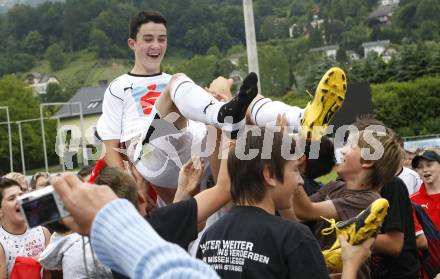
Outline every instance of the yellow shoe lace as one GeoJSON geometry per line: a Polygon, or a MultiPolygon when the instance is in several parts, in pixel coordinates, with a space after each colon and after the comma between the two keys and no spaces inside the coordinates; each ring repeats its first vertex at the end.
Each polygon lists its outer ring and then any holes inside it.
{"type": "Polygon", "coordinates": [[[338,222],[333,218],[328,219],[322,216],[320,217],[331,224],[330,225],[330,226],[321,230],[321,234],[324,235],[331,235],[335,230],[337,235],[339,232],[339,230],[337,226],[341,221],[338,221],[338,222]]]}

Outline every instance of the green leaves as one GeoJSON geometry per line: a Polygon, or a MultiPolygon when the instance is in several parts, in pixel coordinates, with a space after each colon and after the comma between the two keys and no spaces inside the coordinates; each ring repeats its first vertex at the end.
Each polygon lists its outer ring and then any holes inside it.
{"type": "Polygon", "coordinates": [[[438,123],[434,125],[435,121],[437,121],[440,114],[440,80],[436,77],[424,77],[412,81],[396,83],[398,82],[392,82],[371,86],[372,92],[373,109],[377,118],[383,121],[386,125],[403,133],[402,136],[407,136],[430,133],[440,133],[440,127],[438,123]]]}
{"type": "Polygon", "coordinates": [[[63,50],[60,45],[55,43],[56,44],[51,45],[46,51],[45,56],[46,58],[49,62],[50,66],[53,71],[60,70],[63,66],[65,62],[65,56],[63,50]]]}

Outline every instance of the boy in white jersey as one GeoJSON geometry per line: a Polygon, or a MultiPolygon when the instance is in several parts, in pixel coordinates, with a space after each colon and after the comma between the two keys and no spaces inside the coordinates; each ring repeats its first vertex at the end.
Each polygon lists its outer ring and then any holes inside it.
{"type": "Polygon", "coordinates": [[[17,256],[30,257],[37,257],[44,249],[50,238],[50,232],[45,228],[40,226],[32,229],[28,228],[17,204],[17,197],[23,194],[19,184],[13,180],[5,178],[0,178],[0,216],[1,220],[0,237],[0,278],[8,278],[13,267],[17,256]]]}
{"type": "Polygon", "coordinates": [[[233,133],[243,126],[246,110],[257,93],[257,84],[258,80],[255,74],[250,74],[245,80],[238,95],[227,103],[220,102],[204,90],[196,85],[184,75],[178,75],[174,78],[160,71],[160,65],[167,49],[167,29],[165,20],[158,12],[141,12],[131,20],[128,44],[135,54],[135,64],[130,72],[115,79],[109,86],[105,94],[103,104],[103,113],[97,124],[97,133],[106,146],[105,161],[107,165],[123,168],[122,156],[118,150],[120,143],[124,143],[128,150],[128,159],[133,162],[138,170],[146,180],[152,183],[158,193],[166,202],[170,202],[177,186],[177,178],[181,165],[190,158],[190,145],[201,141],[205,135],[205,125],[197,122],[214,125],[227,131],[233,133]],[[140,142],[149,142],[153,147],[153,151],[138,161],[140,153],[140,142]],[[161,119],[171,114],[178,117],[168,122],[161,119]],[[175,134],[170,138],[165,135],[175,134]]]}
{"type": "MultiPolygon", "coordinates": [[[[160,71],[160,65],[167,49],[167,28],[165,19],[158,12],[141,12],[131,19],[128,44],[135,54],[135,64],[130,73],[120,76],[110,84],[105,94],[103,104],[103,114],[97,124],[97,131],[106,146],[105,162],[110,166],[123,168],[122,156],[118,150],[121,142],[127,147],[128,158],[145,179],[151,183],[161,198],[167,202],[171,202],[176,188],[179,169],[191,156],[191,145],[200,143],[206,134],[202,123],[212,125],[234,135],[244,126],[246,111],[257,94],[257,76],[252,73],[245,78],[238,94],[227,103],[220,102],[184,75],[170,76],[160,71]],[[142,154],[140,143],[148,143],[154,148],[147,154],[142,154]],[[170,138],[165,135],[175,135],[170,138]]],[[[314,126],[326,126],[341,105],[345,95],[346,86],[345,75],[339,68],[332,68],[324,77],[317,90],[318,94],[307,110],[297,113],[296,108],[289,106],[288,110],[295,110],[292,126],[306,126],[300,131],[308,138],[319,138],[319,133],[312,133],[314,126]],[[329,80],[332,86],[326,87],[329,80]]],[[[277,102],[269,104],[264,100],[264,109],[270,111],[272,115],[260,123],[269,122],[281,112],[277,102]]],[[[256,119],[262,116],[261,101],[259,107],[253,106],[256,112],[252,118],[256,119]]]]}

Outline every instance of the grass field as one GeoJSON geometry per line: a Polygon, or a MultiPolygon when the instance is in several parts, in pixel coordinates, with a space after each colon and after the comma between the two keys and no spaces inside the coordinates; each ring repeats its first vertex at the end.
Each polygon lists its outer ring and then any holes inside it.
{"type": "Polygon", "coordinates": [[[56,77],[64,88],[72,88],[92,86],[98,85],[100,80],[107,80],[109,82],[118,76],[129,71],[131,67],[126,60],[120,59],[109,59],[105,60],[96,58],[94,53],[90,51],[82,51],[69,56],[68,56],[66,64],[60,70],[53,72],[52,71],[47,60],[44,60],[33,68],[30,72],[43,73],[48,73],[56,77]]]}
{"type": "Polygon", "coordinates": [[[328,174],[324,176],[322,176],[316,179],[320,182],[324,184],[325,184],[336,179],[337,175],[336,172],[333,171],[328,174]]]}

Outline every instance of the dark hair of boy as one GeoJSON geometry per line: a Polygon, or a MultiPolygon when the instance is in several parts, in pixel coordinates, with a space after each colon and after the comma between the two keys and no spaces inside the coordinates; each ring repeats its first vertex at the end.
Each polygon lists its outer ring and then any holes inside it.
{"type": "Polygon", "coordinates": [[[88,165],[89,166],[85,166],[80,169],[77,174],[82,177],[85,177],[89,175],[93,172],[94,166],[88,165]]]}
{"type": "Polygon", "coordinates": [[[21,188],[20,184],[14,180],[2,177],[0,177],[0,208],[1,206],[1,202],[3,199],[3,192],[8,188],[15,186],[17,186],[21,188]]]}
{"type": "Polygon", "coordinates": [[[119,169],[114,167],[104,167],[94,181],[95,184],[100,185],[108,185],[115,193],[119,198],[123,198],[129,201],[138,209],[138,189],[136,183],[132,177],[126,173],[119,169]]]}
{"type": "Polygon", "coordinates": [[[368,115],[362,115],[356,118],[356,120],[353,124],[359,131],[364,130],[368,127],[371,126],[375,125],[376,126],[385,126],[385,125],[382,121],[378,120],[371,115],[367,114],[368,115]]]}
{"type": "MultiPolygon", "coordinates": [[[[238,140],[235,148],[232,148],[228,156],[227,166],[231,182],[231,194],[234,204],[245,204],[243,203],[255,204],[263,199],[266,191],[264,182],[263,169],[267,165],[272,176],[283,183],[283,177],[284,167],[287,161],[282,155],[282,142],[283,136],[289,136],[280,132],[275,132],[269,129],[259,128],[250,129],[244,136],[244,141],[238,140]],[[251,150],[255,150],[259,153],[255,157],[249,160],[243,160],[237,157],[237,148],[242,148],[246,146],[245,154],[251,150]],[[270,146],[272,149],[269,158],[262,158],[263,150],[263,144],[266,144],[264,139],[273,135],[273,141],[270,146]],[[262,136],[253,136],[251,132],[255,129],[260,129],[262,136]]],[[[294,153],[296,142],[292,137],[290,149],[290,154],[294,153]]]]}
{"type": "Polygon", "coordinates": [[[129,27],[129,37],[135,40],[140,27],[141,26],[149,22],[153,22],[155,23],[162,24],[166,27],[167,27],[167,23],[165,18],[162,15],[162,14],[156,11],[141,11],[131,19],[129,27]]]}

